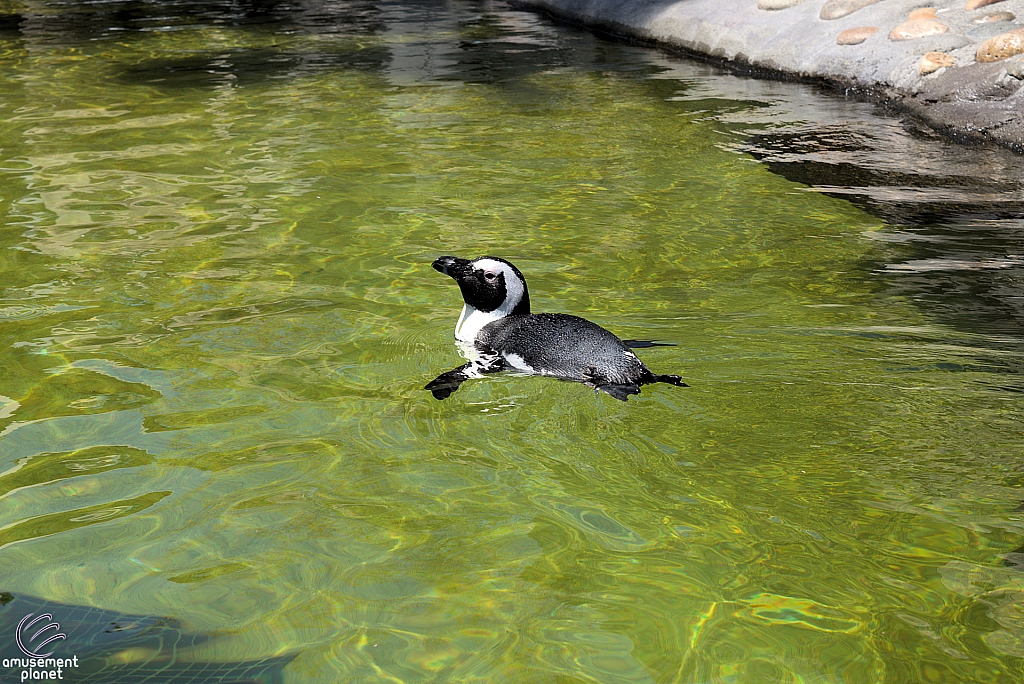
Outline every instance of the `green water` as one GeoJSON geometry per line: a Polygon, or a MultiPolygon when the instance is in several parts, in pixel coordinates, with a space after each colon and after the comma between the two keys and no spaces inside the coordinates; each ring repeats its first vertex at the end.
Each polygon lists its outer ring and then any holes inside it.
{"type": "MultiPolygon", "coordinates": [[[[771,97],[819,98],[795,85],[754,84],[637,47],[618,45],[495,4],[310,3],[249,16],[234,6],[8,2],[0,8],[22,15],[18,28],[0,34],[0,589],[78,605],[173,618],[212,639],[176,657],[221,663],[289,654],[286,682],[893,682],[1014,682],[1024,676],[1024,574],[1003,560],[1022,543],[1020,394],[990,363],[992,339],[946,325],[884,284],[879,265],[902,259],[902,244],[877,238],[897,229],[844,200],[805,190],[734,149],[752,129],[770,127],[771,97]],[[455,284],[429,267],[438,254],[505,256],[525,272],[535,310],[583,314],[622,336],[677,343],[638,352],[655,373],[680,373],[692,387],[650,386],[626,405],[576,384],[508,375],[473,381],[440,403],[421,387],[461,361],[451,335],[462,302],[455,284]]],[[[148,653],[124,652],[117,662],[143,661],[148,653]]]]}

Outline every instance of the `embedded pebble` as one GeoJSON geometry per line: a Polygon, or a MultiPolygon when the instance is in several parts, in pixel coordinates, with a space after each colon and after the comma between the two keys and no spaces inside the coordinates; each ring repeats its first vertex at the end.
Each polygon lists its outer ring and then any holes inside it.
{"type": "Polygon", "coordinates": [[[880,29],[877,27],[864,26],[845,30],[838,35],[837,40],[837,45],[856,45],[862,43],[870,36],[880,29]]]}
{"type": "Polygon", "coordinates": [[[779,10],[789,8],[801,3],[804,0],[758,0],[757,8],[764,10],[779,10]]]}
{"type": "Polygon", "coordinates": [[[832,20],[841,18],[867,6],[874,4],[880,0],[828,0],[823,7],[819,15],[822,20],[832,20]]]}
{"type": "Polygon", "coordinates": [[[912,40],[927,36],[942,34],[948,31],[948,27],[941,23],[932,19],[911,19],[896,27],[889,35],[890,40],[895,41],[912,40]]]}
{"type": "Polygon", "coordinates": [[[933,19],[937,18],[937,12],[936,8],[926,7],[928,8],[920,8],[909,13],[908,18],[909,20],[924,19],[933,19]]]}
{"type": "Polygon", "coordinates": [[[985,24],[1010,21],[1014,21],[1016,17],[1012,12],[1004,11],[992,13],[976,18],[973,23],[978,24],[985,24]]]}
{"type": "Polygon", "coordinates": [[[1024,52],[1024,28],[997,35],[985,41],[977,48],[976,62],[995,62],[1024,52]]]}
{"type": "Polygon", "coordinates": [[[947,54],[940,52],[927,52],[921,59],[918,66],[919,73],[923,76],[934,72],[944,67],[952,67],[955,63],[955,59],[947,54]]]}
{"type": "Polygon", "coordinates": [[[1003,1],[1004,0],[967,0],[966,5],[966,10],[973,10],[1003,1]]]}

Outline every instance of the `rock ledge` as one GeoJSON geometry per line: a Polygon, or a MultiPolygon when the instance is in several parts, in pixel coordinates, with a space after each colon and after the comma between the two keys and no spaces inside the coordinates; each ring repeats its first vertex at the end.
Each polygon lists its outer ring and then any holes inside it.
{"type": "Polygon", "coordinates": [[[925,122],[929,126],[960,141],[991,141],[1024,153],[1024,81],[1021,77],[1024,43],[1024,0],[940,0],[928,3],[918,0],[805,0],[793,4],[780,0],[509,0],[517,7],[544,11],[556,17],[629,38],[673,48],[753,74],[821,82],[855,95],[880,100],[925,122]]]}

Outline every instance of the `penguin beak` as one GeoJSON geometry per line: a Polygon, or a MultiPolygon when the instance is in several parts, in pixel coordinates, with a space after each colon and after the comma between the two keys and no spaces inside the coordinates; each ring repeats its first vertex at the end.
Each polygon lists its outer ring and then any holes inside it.
{"type": "Polygon", "coordinates": [[[467,274],[471,269],[469,260],[451,256],[441,256],[432,263],[432,267],[436,270],[444,274],[457,279],[462,276],[467,274]]]}

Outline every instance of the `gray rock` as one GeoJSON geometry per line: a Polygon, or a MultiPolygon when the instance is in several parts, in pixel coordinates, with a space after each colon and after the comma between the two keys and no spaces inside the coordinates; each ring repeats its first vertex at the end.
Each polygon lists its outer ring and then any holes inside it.
{"type": "Polygon", "coordinates": [[[1024,56],[1018,56],[1006,61],[1005,67],[1009,75],[1019,80],[1024,80],[1024,56]]]}
{"type": "Polygon", "coordinates": [[[973,42],[981,42],[1002,34],[1012,30],[1024,27],[1016,24],[1008,24],[1004,22],[990,24],[984,24],[971,29],[966,35],[973,42]]]}
{"type": "Polygon", "coordinates": [[[820,18],[824,20],[830,20],[839,19],[870,5],[874,4],[880,0],[828,0],[823,7],[820,13],[820,18]]]}
{"type": "Polygon", "coordinates": [[[967,37],[961,34],[955,34],[951,32],[932,36],[928,36],[908,43],[896,43],[897,45],[901,44],[905,44],[914,52],[918,54],[933,51],[949,53],[961,48],[974,44],[974,41],[970,41],[967,37]]]}

